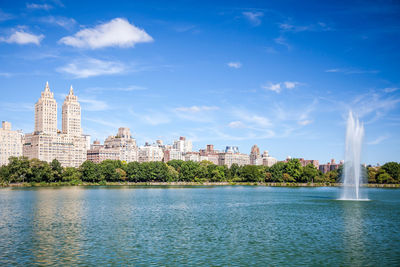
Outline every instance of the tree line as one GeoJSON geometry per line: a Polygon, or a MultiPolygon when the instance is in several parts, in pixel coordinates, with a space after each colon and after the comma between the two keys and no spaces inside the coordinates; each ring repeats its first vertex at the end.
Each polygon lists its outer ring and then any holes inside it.
{"type": "MultiPolygon", "coordinates": [[[[69,184],[92,183],[119,182],[218,182],[238,182],[261,183],[267,182],[288,183],[335,183],[340,182],[343,172],[342,166],[337,170],[330,171],[324,174],[311,164],[302,167],[298,159],[292,159],[286,162],[279,162],[270,167],[249,165],[241,166],[234,164],[230,167],[216,165],[209,161],[195,162],[191,161],[173,160],[166,163],[162,162],[131,162],[127,163],[119,160],[106,160],[98,164],[86,160],[79,168],[69,167],[62,167],[59,161],[55,159],[50,163],[36,159],[29,159],[25,157],[11,157],[8,164],[0,167],[0,184],[19,183],[49,183],[64,182],[69,184]]],[[[380,167],[371,167],[364,168],[369,183],[400,183],[400,163],[390,162],[380,167]]]]}

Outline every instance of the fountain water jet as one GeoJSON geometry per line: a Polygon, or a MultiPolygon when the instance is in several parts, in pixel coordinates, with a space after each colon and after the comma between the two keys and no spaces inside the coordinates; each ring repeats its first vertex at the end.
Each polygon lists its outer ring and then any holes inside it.
{"type": "Polygon", "coordinates": [[[354,118],[352,111],[350,111],[348,117],[347,123],[345,156],[344,173],[343,186],[340,200],[366,200],[365,196],[362,195],[360,191],[360,186],[363,182],[363,176],[361,172],[361,153],[362,145],[364,134],[364,128],[363,124],[359,122],[358,118],[354,118]]]}

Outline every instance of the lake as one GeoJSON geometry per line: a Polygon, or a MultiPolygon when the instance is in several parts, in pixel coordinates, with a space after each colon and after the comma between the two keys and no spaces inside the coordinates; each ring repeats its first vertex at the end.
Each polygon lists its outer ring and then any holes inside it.
{"type": "Polygon", "coordinates": [[[400,189],[367,188],[369,201],[338,201],[339,189],[330,187],[310,188],[266,187],[262,186],[126,187],[98,187],[8,188],[0,189],[0,265],[133,265],[137,266],[158,265],[171,266],[194,265],[220,266],[257,265],[373,266],[400,266],[400,189]]]}

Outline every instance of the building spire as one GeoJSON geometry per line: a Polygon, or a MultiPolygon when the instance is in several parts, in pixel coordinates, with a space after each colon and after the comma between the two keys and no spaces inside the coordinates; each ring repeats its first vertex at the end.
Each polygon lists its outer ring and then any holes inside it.
{"type": "Polygon", "coordinates": [[[74,95],[73,90],[72,84],[70,87],[69,95],[74,95]]]}
{"type": "Polygon", "coordinates": [[[49,85],[47,80],[46,83],[45,91],[50,92],[50,90],[49,85]]]}

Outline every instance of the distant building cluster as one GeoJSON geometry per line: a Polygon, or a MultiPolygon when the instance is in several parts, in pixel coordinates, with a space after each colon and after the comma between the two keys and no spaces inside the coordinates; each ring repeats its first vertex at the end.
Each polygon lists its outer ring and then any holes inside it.
{"type": "MultiPolygon", "coordinates": [[[[109,136],[102,145],[97,139],[90,145],[90,136],[82,133],[81,120],[81,108],[77,98],[71,86],[62,106],[62,130],[57,130],[57,103],[47,82],[45,88],[35,106],[35,124],[33,133],[24,134],[20,131],[12,131],[11,123],[3,121],[0,131],[0,166],[7,164],[10,157],[26,156],[30,159],[34,158],[49,162],[56,159],[65,167],[77,167],[87,160],[97,163],[107,160],[120,160],[126,162],[147,162],[160,161],[167,162],[173,160],[193,161],[195,162],[208,161],[214,164],[230,167],[234,164],[241,166],[248,165],[271,166],[278,162],[275,158],[270,156],[267,150],[261,154],[258,146],[254,145],[251,149],[251,155],[240,153],[238,146],[228,146],[222,151],[216,150],[212,144],[207,145],[205,149],[201,149],[197,152],[193,150],[192,142],[182,137],[170,144],[165,145],[161,139],[152,144],[146,143],[142,146],[138,146],[129,129],[124,127],[119,128],[115,136],[109,136]]],[[[299,161],[303,167],[311,163],[323,173],[338,169],[343,162],[336,164],[334,160],[327,164],[319,165],[318,160],[305,160],[301,157],[299,161]]]]}

